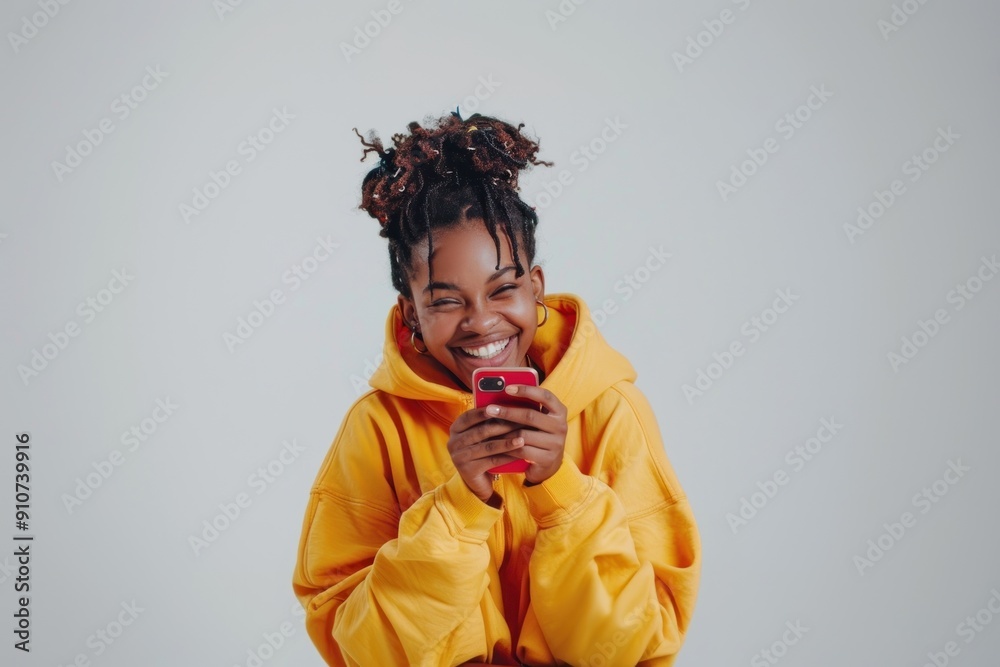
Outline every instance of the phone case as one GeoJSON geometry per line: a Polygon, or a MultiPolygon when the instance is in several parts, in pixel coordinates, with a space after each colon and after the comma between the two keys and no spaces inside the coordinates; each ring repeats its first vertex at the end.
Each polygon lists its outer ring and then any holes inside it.
{"type": "MultiPolygon", "coordinates": [[[[507,394],[502,387],[508,384],[522,384],[538,386],[538,374],[533,368],[525,367],[483,367],[473,372],[473,387],[474,401],[477,408],[493,404],[540,409],[540,404],[527,398],[507,394]],[[489,383],[490,378],[502,378],[502,386],[494,390],[481,389],[481,380],[485,380],[489,383]]],[[[518,460],[487,470],[492,474],[524,472],[530,463],[523,460],[518,460]]]]}

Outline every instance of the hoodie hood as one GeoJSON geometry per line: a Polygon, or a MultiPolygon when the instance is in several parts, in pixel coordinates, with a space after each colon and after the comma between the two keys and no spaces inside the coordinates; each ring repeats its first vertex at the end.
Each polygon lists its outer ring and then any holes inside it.
{"type": "MultiPolygon", "coordinates": [[[[541,386],[553,392],[568,409],[567,420],[573,419],[590,403],[613,384],[623,380],[634,382],[637,374],[629,361],[606,342],[595,325],[583,300],[575,294],[549,294],[544,301],[550,313],[547,322],[538,328],[528,352],[532,360],[543,369],[544,377],[541,386]]],[[[398,304],[394,304],[387,317],[382,362],[368,382],[373,388],[398,397],[422,401],[443,419],[450,422],[473,405],[473,394],[460,387],[445,368],[430,356],[417,353],[410,344],[410,330],[404,325],[398,304]]]]}

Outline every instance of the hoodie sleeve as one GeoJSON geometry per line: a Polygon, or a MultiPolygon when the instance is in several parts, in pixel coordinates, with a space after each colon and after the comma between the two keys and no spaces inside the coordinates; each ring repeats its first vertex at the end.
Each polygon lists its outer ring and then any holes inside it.
{"type": "Polygon", "coordinates": [[[328,665],[445,665],[487,655],[502,618],[488,592],[490,555],[486,542],[493,525],[503,511],[485,503],[472,493],[458,474],[421,496],[402,514],[388,480],[383,437],[395,437],[391,424],[381,429],[375,411],[354,408],[345,419],[310,493],[293,576],[293,590],[306,611],[305,625],[311,639],[328,665]]]}
{"type": "Polygon", "coordinates": [[[665,454],[655,417],[645,397],[631,382],[620,382],[605,392],[579,417],[587,422],[581,467],[566,456],[559,470],[545,482],[523,489],[539,529],[529,563],[531,600],[519,640],[518,657],[528,664],[563,662],[574,665],[635,665],[665,667],[673,665],[686,635],[695,606],[701,563],[700,540],[692,510],[665,454]],[[590,475],[582,473],[580,467],[592,470],[590,475]]]}

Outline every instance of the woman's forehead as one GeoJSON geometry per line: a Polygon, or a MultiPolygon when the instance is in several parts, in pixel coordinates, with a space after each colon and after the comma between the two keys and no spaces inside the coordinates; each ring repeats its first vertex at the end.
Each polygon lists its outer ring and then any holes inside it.
{"type": "MultiPolygon", "coordinates": [[[[444,278],[443,274],[453,271],[462,272],[474,271],[495,272],[497,265],[497,245],[482,221],[473,220],[453,227],[431,230],[433,251],[428,259],[428,250],[430,244],[426,238],[414,247],[412,258],[413,273],[427,275],[429,258],[433,263],[435,281],[444,278]]],[[[501,265],[513,264],[512,244],[502,225],[497,225],[496,232],[499,240],[500,260],[501,265]]],[[[523,244],[519,244],[518,253],[524,263],[523,244]]]]}

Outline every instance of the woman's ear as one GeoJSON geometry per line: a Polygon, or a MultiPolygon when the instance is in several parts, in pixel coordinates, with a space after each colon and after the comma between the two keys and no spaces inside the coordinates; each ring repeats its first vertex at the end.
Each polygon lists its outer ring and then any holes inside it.
{"type": "Polygon", "coordinates": [[[533,293],[537,301],[544,301],[544,274],[542,268],[537,264],[532,266],[529,272],[533,293]]]}
{"type": "Polygon", "coordinates": [[[397,301],[404,324],[414,330],[419,330],[419,322],[416,313],[416,309],[412,300],[400,294],[397,301]]]}

